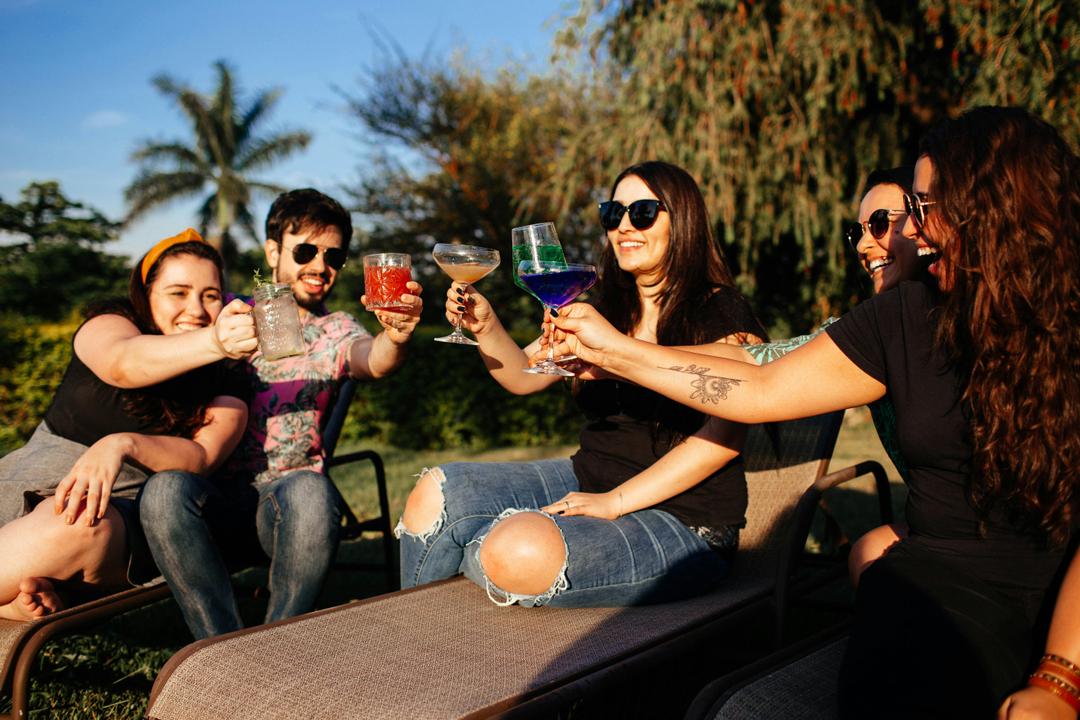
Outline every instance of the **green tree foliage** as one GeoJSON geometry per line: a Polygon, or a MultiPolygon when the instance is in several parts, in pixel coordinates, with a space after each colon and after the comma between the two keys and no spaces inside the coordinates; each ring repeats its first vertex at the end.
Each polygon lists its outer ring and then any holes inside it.
{"type": "Polygon", "coordinates": [[[561,59],[591,81],[589,121],[576,129],[555,171],[568,195],[576,196],[598,176],[609,175],[629,162],[656,157],[682,164],[699,180],[729,255],[745,288],[756,291],[758,308],[771,308],[774,328],[785,314],[802,330],[809,324],[806,308],[819,316],[850,303],[860,278],[840,236],[843,218],[851,218],[868,171],[914,161],[918,137],[937,120],[979,104],[1020,104],[1044,116],[1075,140],[1080,125],[1077,69],[1080,58],[1080,4],[1040,0],[923,0],[919,3],[846,0],[582,0],[578,14],[566,23],[557,40],[561,59]]]}
{"type": "Polygon", "coordinates": [[[77,326],[77,322],[29,324],[9,316],[0,318],[0,419],[0,457],[24,443],[44,416],[71,356],[71,341],[77,326]]]}
{"type": "MultiPolygon", "coordinates": [[[[584,185],[579,195],[564,194],[554,174],[563,140],[573,128],[584,122],[590,110],[578,84],[569,78],[526,76],[519,68],[505,67],[489,78],[462,60],[442,64],[418,62],[387,52],[382,61],[362,77],[358,91],[343,93],[350,113],[374,143],[353,196],[358,210],[367,216],[360,235],[360,251],[391,250],[415,253],[415,271],[438,298],[449,283],[433,267],[429,252],[436,242],[462,242],[500,249],[503,263],[499,271],[483,281],[482,289],[504,310],[509,302],[525,313],[527,295],[511,288],[510,241],[512,226],[555,220],[569,257],[579,260],[590,257],[600,235],[595,219],[593,187],[584,185]]],[[[442,317],[442,302],[428,301],[432,317],[442,317]]],[[[530,319],[535,326],[537,311],[533,305],[530,319]]]]}
{"type": "Polygon", "coordinates": [[[118,226],[99,211],[65,197],[56,181],[32,182],[21,191],[21,201],[11,204],[0,201],[0,230],[11,241],[0,245],[0,313],[9,313],[24,318],[59,320],[94,298],[123,292],[128,272],[126,258],[110,255],[101,250],[102,246],[116,239],[118,226]]]}
{"type": "Polygon", "coordinates": [[[236,223],[250,238],[259,241],[250,206],[253,193],[260,192],[273,197],[283,191],[282,187],[252,176],[306,147],[312,138],[309,132],[297,130],[257,134],[281,96],[279,89],[259,91],[247,102],[237,94],[232,70],[223,60],[213,64],[217,74],[217,85],[211,95],[204,95],[168,75],[157,75],[152,82],[163,95],[175,103],[190,124],[191,139],[144,140],[132,154],[132,159],[140,165],[139,173],[125,191],[129,209],[129,219],[139,217],[162,204],[210,191],[199,210],[200,231],[231,260],[235,257],[235,243],[230,233],[236,223]]]}

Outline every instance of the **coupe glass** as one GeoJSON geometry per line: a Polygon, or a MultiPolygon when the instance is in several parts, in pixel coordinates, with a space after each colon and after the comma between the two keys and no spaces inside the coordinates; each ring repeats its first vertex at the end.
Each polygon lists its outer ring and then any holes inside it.
{"type": "MultiPolygon", "coordinates": [[[[551,262],[526,260],[518,263],[517,278],[528,291],[540,300],[547,309],[556,310],[562,307],[590,288],[596,282],[597,274],[595,265],[569,264],[562,262],[551,262]]],[[[524,372],[571,377],[575,374],[562,368],[554,360],[554,341],[549,344],[548,358],[532,367],[524,369],[524,372]]],[[[564,357],[560,360],[572,359],[564,357]]]]}
{"type": "MultiPolygon", "coordinates": [[[[500,256],[497,250],[476,246],[439,243],[433,249],[432,256],[441,269],[454,281],[469,284],[474,284],[499,266],[500,256]]],[[[478,343],[462,334],[459,318],[454,322],[454,331],[449,335],[434,339],[435,341],[463,345],[478,345],[478,343]]]]}

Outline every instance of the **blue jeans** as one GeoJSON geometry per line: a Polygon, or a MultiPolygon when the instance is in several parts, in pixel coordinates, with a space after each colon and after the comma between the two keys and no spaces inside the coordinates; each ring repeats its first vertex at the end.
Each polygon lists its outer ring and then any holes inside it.
{"type": "Polygon", "coordinates": [[[531,606],[592,607],[636,605],[677,600],[701,594],[715,587],[727,573],[727,564],[703,539],[667,512],[651,509],[632,512],[614,521],[582,516],[550,516],[560,531],[566,546],[567,563],[553,585],[541,595],[524,596],[508,593],[496,587],[485,575],[479,560],[479,547],[496,522],[516,512],[535,511],[580,488],[569,459],[519,463],[450,463],[430,472],[442,471],[443,515],[423,533],[408,532],[400,522],[395,532],[400,539],[402,587],[410,587],[463,573],[486,590],[494,602],[531,606]]]}
{"type": "Polygon", "coordinates": [[[250,485],[219,487],[213,480],[182,471],[163,471],[150,477],[139,496],[139,517],[154,559],[173,592],[191,632],[198,640],[243,628],[230,581],[230,571],[258,561],[263,553],[270,558],[269,584],[270,596],[265,623],[310,611],[337,550],[341,514],[338,497],[326,476],[310,471],[297,471],[255,488],[250,485]]]}

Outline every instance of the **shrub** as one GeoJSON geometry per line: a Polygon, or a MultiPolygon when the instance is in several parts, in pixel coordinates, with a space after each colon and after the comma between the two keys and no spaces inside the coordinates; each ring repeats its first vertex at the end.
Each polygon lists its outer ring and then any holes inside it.
{"type": "MultiPolygon", "coordinates": [[[[574,440],[581,422],[566,382],[531,396],[514,396],[491,380],[476,350],[436,344],[431,339],[448,331],[445,327],[421,327],[413,339],[406,364],[391,377],[361,384],[342,433],[342,438],[357,441],[373,440],[411,449],[484,448],[503,446],[541,446],[574,440]]],[[[70,358],[72,337],[78,322],[28,325],[19,319],[0,318],[0,456],[25,442],[43,417],[70,358]]]]}

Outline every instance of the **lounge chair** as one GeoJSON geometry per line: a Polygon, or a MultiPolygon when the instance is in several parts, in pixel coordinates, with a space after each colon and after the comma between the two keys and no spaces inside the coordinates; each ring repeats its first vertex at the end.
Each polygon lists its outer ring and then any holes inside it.
{"type": "MultiPolygon", "coordinates": [[[[56,636],[84,628],[128,611],[171,596],[171,591],[160,577],[150,583],[68,608],[60,612],[29,622],[0,620],[0,690],[11,695],[12,703],[11,715],[0,715],[0,720],[27,717],[29,702],[29,678],[37,653],[46,642],[56,636]]],[[[328,464],[331,468],[360,460],[370,460],[374,465],[379,494],[381,515],[364,521],[359,520],[344,500],[345,520],[342,530],[343,541],[357,538],[365,531],[381,531],[386,564],[352,563],[337,563],[335,567],[345,569],[380,569],[385,571],[389,588],[397,587],[396,553],[390,524],[385,477],[381,458],[373,451],[361,451],[338,456],[333,455],[356,385],[355,381],[349,380],[342,386],[333,411],[323,433],[324,446],[331,458],[328,464]]]]}
{"type": "Polygon", "coordinates": [[[684,720],[834,720],[837,716],[837,700],[839,669],[847,641],[846,635],[831,629],[823,635],[774,654],[750,666],[714,681],[702,689],[689,708],[684,720]]]}
{"type": "Polygon", "coordinates": [[[681,602],[642,607],[580,609],[496,607],[475,584],[458,577],[191,644],[172,657],[156,678],[147,713],[154,720],[266,718],[465,718],[553,714],[590,693],[626,681],[627,673],[661,665],[677,654],[716,645],[735,624],[770,611],[782,618],[787,602],[788,575],[804,547],[810,518],[792,519],[798,505],[812,516],[818,492],[813,485],[829,482],[825,473],[843,415],[839,412],[750,430],[744,450],[750,503],[736,564],[722,587],[705,596],[681,602]]]}

